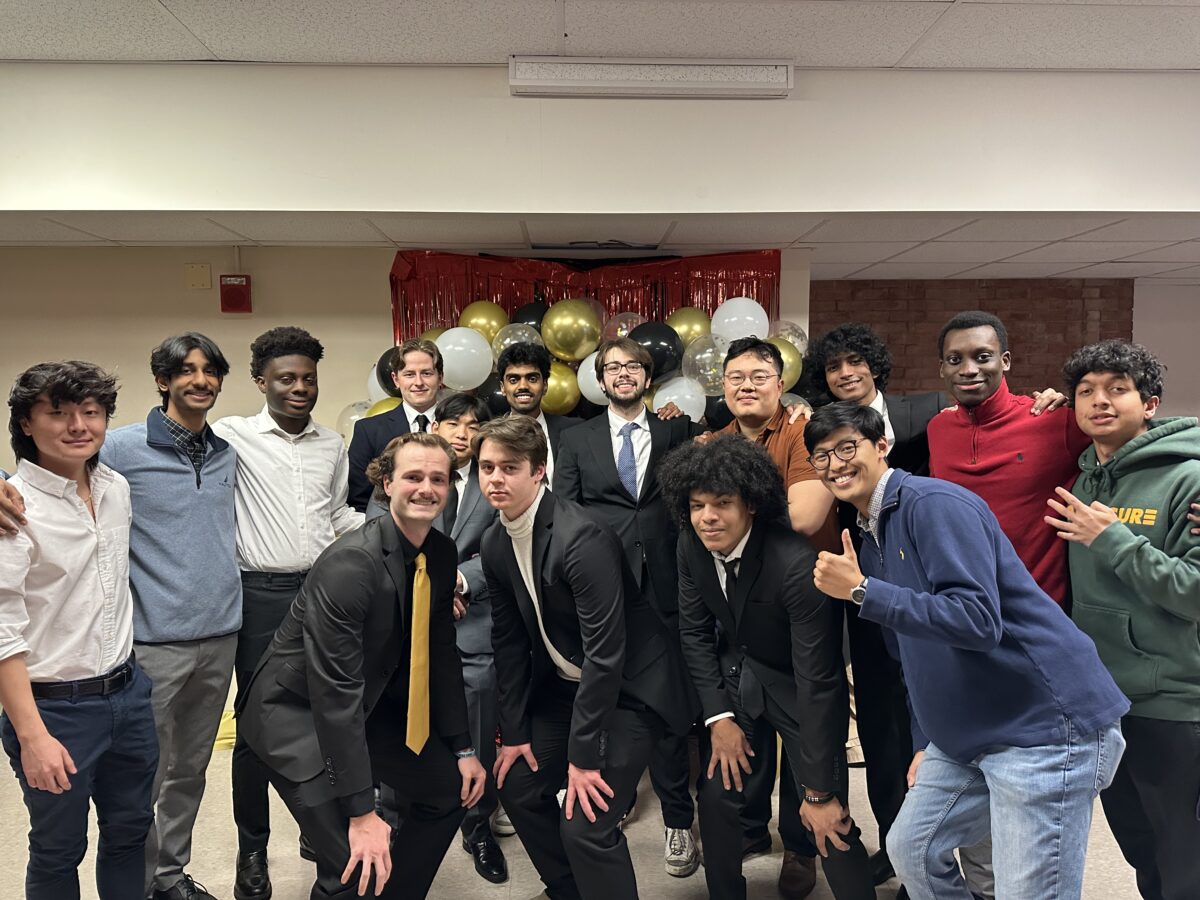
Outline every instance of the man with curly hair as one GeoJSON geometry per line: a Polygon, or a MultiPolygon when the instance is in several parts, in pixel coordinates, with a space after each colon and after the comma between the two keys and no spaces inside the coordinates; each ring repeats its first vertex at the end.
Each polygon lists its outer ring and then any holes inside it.
{"type": "MultiPolygon", "coordinates": [[[[212,424],[217,435],[232,445],[237,453],[236,546],[243,593],[243,615],[234,666],[239,701],[258,663],[295,598],[316,558],[337,537],[362,525],[364,516],[348,506],[348,457],[341,435],[316,423],[310,416],[318,397],[317,364],[324,354],[323,345],[305,330],[294,327],[278,327],[263,333],[251,345],[251,376],[266,401],[257,416],[224,418],[212,424]]],[[[233,809],[239,845],[234,895],[237,900],[265,900],[272,894],[266,854],[269,835],[268,770],[239,734],[235,744],[232,767],[233,809]]]]}
{"type": "Polygon", "coordinates": [[[1128,748],[1111,786],[1100,795],[1106,816],[1125,858],[1135,868],[1141,896],[1177,900],[1196,895],[1200,877],[1200,653],[1196,633],[1200,618],[1200,540],[1189,533],[1188,504],[1200,494],[1200,435],[1195,417],[1155,418],[1163,392],[1162,365],[1144,346],[1110,339],[1077,350],[1062,370],[1078,425],[1093,443],[1079,458],[1081,474],[1072,491],[1060,488],[1048,502],[1053,512],[1044,519],[1067,545],[1074,602],[1072,618],[1095,642],[1103,661],[1133,705],[1121,724],[1128,748]]]}
{"type": "Polygon", "coordinates": [[[500,379],[502,391],[509,405],[510,414],[525,415],[537,422],[546,438],[548,450],[546,465],[547,484],[552,484],[561,435],[566,430],[579,424],[581,420],[566,416],[545,413],[540,406],[548,386],[552,361],[549,353],[543,345],[531,343],[518,343],[506,348],[497,359],[496,370],[500,379]]]}
{"type": "Polygon", "coordinates": [[[743,777],[761,766],[749,738],[757,728],[769,726],[782,737],[790,764],[779,776],[794,782],[800,818],[821,855],[827,880],[839,900],[876,897],[859,831],[848,814],[845,743],[848,725],[846,695],[841,657],[840,612],[812,583],[815,554],[810,541],[787,526],[783,478],[765,449],[729,434],[709,442],[684,444],[667,455],[659,472],[665,498],[681,529],[677,552],[680,635],[684,656],[703,706],[702,775],[699,791],[700,829],[705,852],[705,873],[710,897],[742,900],[747,894],[742,868],[740,811],[745,802],[743,777]]]}

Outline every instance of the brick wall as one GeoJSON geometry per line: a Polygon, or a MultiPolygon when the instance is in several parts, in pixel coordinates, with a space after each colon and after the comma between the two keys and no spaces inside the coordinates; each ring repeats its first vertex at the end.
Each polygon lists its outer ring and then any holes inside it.
{"type": "Polygon", "coordinates": [[[817,336],[847,321],[860,321],[872,327],[885,338],[895,361],[888,391],[902,393],[941,390],[935,341],[942,325],[958,311],[978,309],[996,314],[1007,326],[1013,359],[1008,383],[1014,391],[1025,392],[1050,386],[1061,388],[1061,367],[1074,348],[1106,338],[1132,339],[1134,282],[1129,279],[1042,279],[1038,280],[866,280],[812,281],[810,288],[810,334],[817,336]]]}

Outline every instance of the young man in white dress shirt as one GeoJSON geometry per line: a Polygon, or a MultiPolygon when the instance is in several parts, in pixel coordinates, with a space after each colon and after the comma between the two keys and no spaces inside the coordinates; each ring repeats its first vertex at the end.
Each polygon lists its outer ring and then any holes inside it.
{"type": "Polygon", "coordinates": [[[97,461],[116,402],[116,380],[88,362],[42,363],[20,374],[9,397],[11,443],[19,465],[13,482],[24,498],[29,522],[15,535],[0,542],[0,736],[23,793],[30,819],[26,900],[69,900],[80,896],[78,869],[87,849],[89,806],[95,804],[100,834],[96,858],[96,889],[101,900],[127,900],[144,896],[144,844],[153,820],[151,794],[158,758],[150,681],[132,659],[133,601],[129,583],[130,494],[126,479],[97,461]]]}
{"type": "Polygon", "coordinates": [[[497,359],[496,370],[500,377],[501,387],[510,408],[510,413],[528,416],[538,423],[547,441],[546,484],[553,484],[556,457],[558,453],[560,437],[563,431],[578,424],[582,420],[543,412],[541,402],[547,390],[552,360],[548,350],[540,344],[520,343],[506,348],[497,359]]]}
{"type": "MultiPolygon", "coordinates": [[[[251,374],[267,403],[257,416],[224,418],[212,424],[214,432],[233,446],[237,452],[236,543],[243,590],[243,616],[234,666],[240,696],[296,595],[313,561],[336,537],[361,525],[364,516],[347,505],[348,457],[342,437],[310,418],[318,396],[317,364],[324,354],[322,345],[305,330],[279,326],[258,337],[251,346],[251,374]]],[[[269,830],[267,769],[240,737],[235,744],[232,770],[233,810],[238,832],[239,850],[234,900],[267,900],[272,893],[266,858],[269,830]]]]}

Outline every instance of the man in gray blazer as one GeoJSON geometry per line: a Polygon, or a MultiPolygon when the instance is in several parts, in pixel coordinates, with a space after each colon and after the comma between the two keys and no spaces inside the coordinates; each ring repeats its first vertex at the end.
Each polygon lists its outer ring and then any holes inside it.
{"type": "MultiPolygon", "coordinates": [[[[491,636],[492,621],[491,608],[479,553],[481,538],[498,514],[482,495],[471,449],[471,440],[481,424],[492,417],[485,402],[468,394],[455,392],[437,404],[432,431],[445,439],[456,453],[458,478],[452,487],[445,509],[434,522],[434,527],[454,540],[458,555],[458,574],[455,594],[456,642],[462,661],[471,736],[484,768],[490,772],[495,758],[495,736],[497,725],[496,682],[491,636]]],[[[499,804],[491,782],[478,805],[469,809],[461,827],[464,849],[472,854],[477,872],[491,883],[504,883],[508,877],[505,858],[492,830],[490,819],[499,804]]],[[[375,497],[367,508],[367,519],[385,514],[388,508],[375,497]]]]}

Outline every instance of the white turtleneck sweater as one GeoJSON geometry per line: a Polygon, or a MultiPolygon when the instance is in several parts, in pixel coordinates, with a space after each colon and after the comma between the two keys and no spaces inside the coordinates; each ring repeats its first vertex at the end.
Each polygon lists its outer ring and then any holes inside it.
{"type": "Polygon", "coordinates": [[[538,626],[543,642],[559,676],[566,680],[577,682],[581,680],[581,669],[570,662],[551,642],[545,630],[537,587],[538,578],[533,568],[532,539],[536,514],[547,488],[543,484],[529,509],[511,521],[501,511],[499,519],[511,539],[518,567],[534,608],[538,626]]]}

